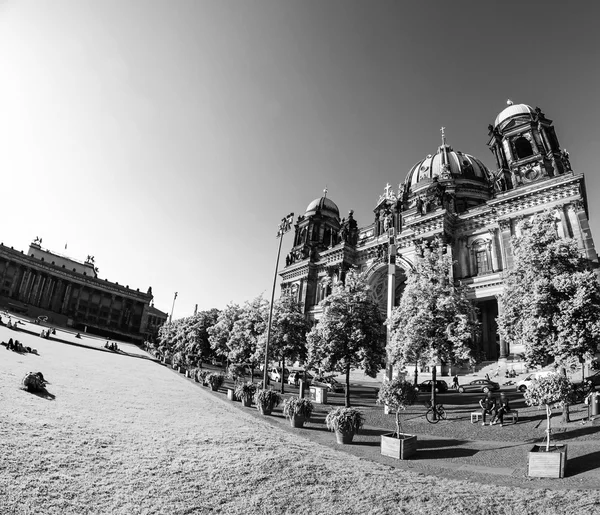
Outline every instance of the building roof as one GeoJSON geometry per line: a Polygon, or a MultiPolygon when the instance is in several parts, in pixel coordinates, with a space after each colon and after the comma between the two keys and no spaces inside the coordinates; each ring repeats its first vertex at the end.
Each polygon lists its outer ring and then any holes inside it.
{"type": "Polygon", "coordinates": [[[339,209],[337,205],[330,199],[325,196],[314,200],[308,205],[306,209],[305,216],[310,216],[315,215],[320,210],[321,215],[332,218],[335,218],[339,220],[339,209]]]}
{"type": "Polygon", "coordinates": [[[464,178],[476,180],[482,182],[487,182],[491,174],[485,165],[478,159],[471,155],[459,151],[455,151],[448,145],[442,145],[438,149],[436,154],[430,155],[418,162],[412,167],[405,180],[406,187],[410,189],[415,186],[421,181],[426,180],[452,178],[464,178]],[[445,177],[443,167],[446,157],[448,164],[450,173],[450,177],[445,177]]]}
{"type": "Polygon", "coordinates": [[[526,115],[532,117],[535,112],[531,106],[524,104],[513,104],[511,100],[507,101],[508,105],[504,110],[500,112],[496,118],[494,123],[494,127],[498,127],[497,126],[511,118],[526,115]]]}

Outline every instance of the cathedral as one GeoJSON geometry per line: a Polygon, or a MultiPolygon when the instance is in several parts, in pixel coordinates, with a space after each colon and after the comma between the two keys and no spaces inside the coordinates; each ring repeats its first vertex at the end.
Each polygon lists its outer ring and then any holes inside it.
{"type": "Polygon", "coordinates": [[[467,287],[470,297],[478,308],[481,332],[476,343],[483,360],[504,363],[522,353],[524,349],[510,348],[497,332],[498,297],[503,287],[503,272],[512,266],[511,236],[515,235],[519,219],[547,209],[555,210],[559,235],[576,239],[582,255],[595,264],[598,260],[589,226],[584,174],[572,171],[567,151],[561,148],[552,122],[540,109],[508,101],[508,105],[488,127],[488,145],[495,159],[495,167],[491,171],[476,157],[454,149],[446,143],[442,127],[442,144],[435,153],[420,160],[411,168],[397,190],[387,185],[373,208],[373,220],[361,227],[351,211],[343,218],[337,205],[327,194],[309,203],[304,214],[296,219],[293,245],[281,272],[282,290],[295,294],[309,320],[318,320],[323,310],[318,303],[330,293],[330,282],[342,281],[348,268],[356,268],[366,274],[375,300],[379,303],[383,315],[387,316],[389,305],[398,305],[406,278],[405,272],[413,266],[415,255],[415,241],[441,237],[455,261],[453,276],[455,281],[467,287]],[[388,303],[388,283],[394,291],[388,303]]]}

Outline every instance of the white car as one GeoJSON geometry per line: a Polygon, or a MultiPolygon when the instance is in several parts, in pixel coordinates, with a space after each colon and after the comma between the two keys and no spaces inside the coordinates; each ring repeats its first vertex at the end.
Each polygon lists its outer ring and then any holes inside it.
{"type": "MultiPolygon", "coordinates": [[[[270,380],[277,382],[281,382],[281,368],[279,367],[273,367],[269,369],[268,374],[270,380]]],[[[284,381],[288,379],[289,374],[289,370],[288,368],[284,368],[284,381]]]]}
{"type": "Polygon", "coordinates": [[[551,370],[549,371],[541,371],[530,374],[521,380],[516,383],[516,390],[520,392],[526,391],[528,387],[534,379],[547,376],[556,373],[551,370]]]}

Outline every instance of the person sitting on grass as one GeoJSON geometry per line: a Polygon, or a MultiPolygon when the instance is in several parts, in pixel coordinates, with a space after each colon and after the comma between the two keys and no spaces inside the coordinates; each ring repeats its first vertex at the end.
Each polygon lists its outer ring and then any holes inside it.
{"type": "Polygon", "coordinates": [[[503,425],[503,419],[504,415],[510,411],[510,408],[508,399],[503,392],[501,393],[498,405],[495,412],[494,416],[490,425],[499,423],[502,428],[503,425]]]}
{"type": "Polygon", "coordinates": [[[23,389],[31,393],[41,392],[45,392],[45,387],[48,382],[44,378],[41,372],[34,373],[30,372],[25,375],[22,381],[22,385],[23,389]]]}
{"type": "Polygon", "coordinates": [[[496,407],[496,400],[492,393],[493,392],[488,392],[487,395],[480,399],[479,404],[482,410],[481,412],[482,416],[482,425],[485,426],[486,424],[486,415],[488,414],[494,416],[495,411],[496,407]]]}

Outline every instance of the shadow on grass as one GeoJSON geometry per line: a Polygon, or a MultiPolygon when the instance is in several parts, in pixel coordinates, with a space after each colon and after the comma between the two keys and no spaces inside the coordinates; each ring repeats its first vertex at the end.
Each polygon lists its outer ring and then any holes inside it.
{"type": "Polygon", "coordinates": [[[567,468],[568,466],[568,475],[570,476],[575,475],[593,470],[600,468],[600,450],[592,453],[574,458],[568,459],[567,468]]]}
{"type": "Polygon", "coordinates": [[[53,400],[55,399],[55,395],[50,393],[45,388],[44,390],[35,392],[27,392],[38,397],[48,400],[53,400]]]}

